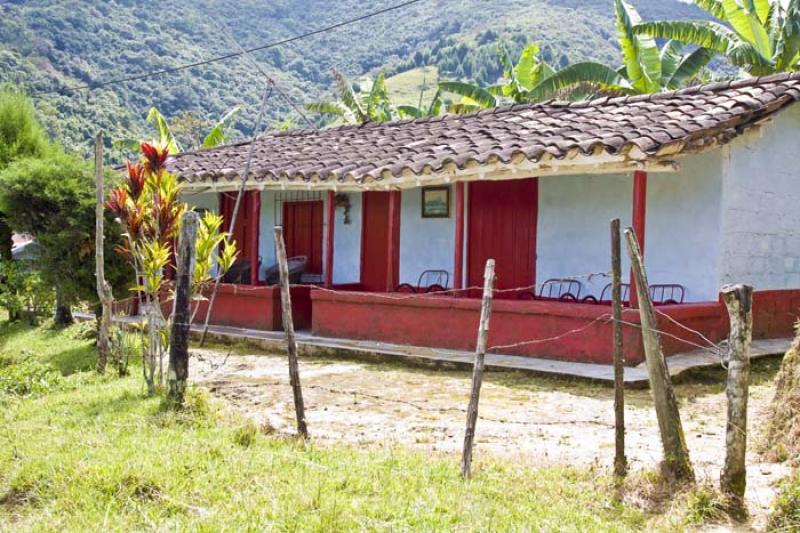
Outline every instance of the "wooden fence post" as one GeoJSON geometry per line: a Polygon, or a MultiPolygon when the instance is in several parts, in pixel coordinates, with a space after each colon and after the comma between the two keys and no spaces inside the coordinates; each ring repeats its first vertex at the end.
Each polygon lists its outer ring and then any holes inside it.
{"type": "Polygon", "coordinates": [[[637,238],[632,228],[626,228],[625,235],[638,298],[642,336],[650,385],[661,435],[666,471],[678,480],[694,481],[694,474],[682,427],[678,406],[665,358],[662,350],[660,335],[647,279],[637,238]]]}
{"type": "Polygon", "coordinates": [[[721,290],[723,299],[727,307],[730,319],[729,349],[727,358],[728,372],[726,387],[726,394],[728,402],[726,434],[726,457],[720,480],[721,489],[731,500],[737,510],[744,514],[744,498],[746,486],[746,465],[747,413],[750,365],[750,348],[752,337],[752,285],[725,285],[721,290]]]}
{"type": "Polygon", "coordinates": [[[189,336],[191,317],[191,288],[196,258],[196,249],[195,244],[199,217],[196,212],[190,211],[184,214],[182,218],[176,258],[177,267],[173,305],[172,325],[169,352],[168,379],[168,399],[172,405],[182,406],[188,379],[189,344],[189,336]]]}
{"type": "Polygon", "coordinates": [[[103,133],[98,131],[95,141],[95,167],[96,189],[96,233],[95,237],[96,261],[96,291],[101,304],[102,314],[98,325],[97,340],[97,358],[96,371],[101,374],[105,372],[110,352],[110,334],[113,312],[113,296],[111,286],[105,281],[104,268],[104,200],[105,202],[103,163],[103,133]]]}
{"type": "Polygon", "coordinates": [[[467,420],[462,457],[461,468],[462,476],[466,478],[470,476],[473,444],[478,413],[479,400],[482,383],[489,331],[489,327],[492,305],[495,274],[495,259],[488,259],[485,267],[484,286],[473,373],[471,394],[467,414],[467,420]]]}
{"type": "Polygon", "coordinates": [[[297,346],[293,322],[289,278],[288,262],[284,243],[282,227],[276,226],[274,230],[274,234],[280,278],[283,327],[286,335],[288,359],[291,385],[293,392],[297,423],[298,434],[304,439],[308,437],[308,432],[297,359],[297,346]]]}
{"type": "Polygon", "coordinates": [[[622,477],[626,475],[628,467],[625,452],[624,388],[624,362],[622,329],[621,258],[621,243],[620,220],[616,218],[611,221],[611,252],[612,274],[612,298],[613,332],[614,390],[615,434],[615,448],[614,471],[616,476],[622,477]]]}

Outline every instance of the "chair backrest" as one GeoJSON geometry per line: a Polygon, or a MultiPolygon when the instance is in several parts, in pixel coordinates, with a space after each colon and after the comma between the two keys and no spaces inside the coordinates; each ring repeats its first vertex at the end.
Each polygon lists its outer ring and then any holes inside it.
{"type": "MultiPolygon", "coordinates": [[[[611,301],[612,297],[612,289],[613,285],[609,282],[603,289],[600,296],[599,301],[604,302],[611,301]]],[[[621,298],[623,302],[628,302],[630,294],[630,284],[622,283],[621,286],[621,298]]]]}
{"type": "Polygon", "coordinates": [[[426,289],[434,285],[437,285],[445,289],[449,287],[449,272],[445,270],[424,270],[418,279],[417,288],[426,289]]]}
{"type": "Polygon", "coordinates": [[[223,277],[222,281],[223,283],[238,284],[249,284],[251,280],[250,275],[251,267],[249,259],[237,259],[223,277]]]}
{"type": "Polygon", "coordinates": [[[540,298],[546,298],[559,299],[571,296],[576,300],[580,298],[581,292],[583,287],[581,282],[573,279],[559,278],[547,279],[541,286],[537,296],[540,298]]]}
{"type": "Polygon", "coordinates": [[[679,304],[684,302],[685,293],[685,289],[682,285],[676,284],[655,284],[650,286],[650,292],[651,298],[655,304],[679,304]]]}

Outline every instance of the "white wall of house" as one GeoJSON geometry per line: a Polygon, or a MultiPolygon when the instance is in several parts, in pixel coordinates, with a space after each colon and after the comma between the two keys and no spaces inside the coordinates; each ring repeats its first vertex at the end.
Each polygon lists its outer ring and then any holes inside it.
{"type": "MultiPolygon", "coordinates": [[[[686,301],[717,300],[719,260],[719,219],[721,211],[721,155],[717,152],[683,159],[681,171],[674,173],[649,173],[648,178],[647,208],[645,239],[645,261],[650,284],[680,284],[686,288],[686,301]]],[[[619,216],[624,227],[631,225],[633,176],[628,175],[590,175],[546,177],[539,180],[539,210],[537,280],[584,275],[593,272],[609,271],[610,253],[609,220],[619,216]]],[[[584,293],[599,296],[603,288],[610,280],[605,277],[591,280],[583,279],[584,293]]],[[[623,242],[623,276],[627,282],[629,275],[629,263],[623,242]]]]}
{"type": "Polygon", "coordinates": [[[676,173],[649,173],[648,180],[645,257],[648,279],[651,284],[680,284],[686,288],[686,302],[717,301],[719,288],[718,279],[719,264],[722,173],[721,151],[717,150],[706,154],[687,157],[680,160],[681,171],[676,173]]]}
{"type": "Polygon", "coordinates": [[[345,224],[344,207],[336,208],[334,230],[334,257],[333,280],[334,284],[353,283],[358,283],[360,279],[361,240],[362,220],[362,193],[347,193],[350,203],[349,224],[345,224]]]}
{"type": "Polygon", "coordinates": [[[447,270],[450,274],[450,286],[453,286],[455,221],[454,204],[454,188],[451,186],[450,199],[450,218],[422,218],[422,188],[402,191],[400,233],[400,283],[416,284],[421,273],[426,270],[447,270]]]}
{"type": "Polygon", "coordinates": [[[750,132],[737,139],[723,150],[725,177],[723,189],[722,237],[721,241],[719,283],[750,283],[757,290],[800,288],[800,173],[798,131],[800,127],[800,106],[795,105],[776,116],[773,124],[768,124],[759,131],[750,132]]]}
{"type": "MultiPolygon", "coordinates": [[[[612,218],[619,217],[624,227],[630,224],[632,188],[632,177],[628,175],[582,175],[545,177],[539,179],[539,202],[537,248],[537,282],[541,283],[548,279],[580,276],[594,272],[608,272],[610,268],[610,237],[609,222],[612,218]]],[[[591,294],[598,297],[609,279],[601,277],[590,280],[581,278],[584,288],[581,297],[591,294]]],[[[627,273],[628,269],[626,260],[623,272],[627,273]]]]}

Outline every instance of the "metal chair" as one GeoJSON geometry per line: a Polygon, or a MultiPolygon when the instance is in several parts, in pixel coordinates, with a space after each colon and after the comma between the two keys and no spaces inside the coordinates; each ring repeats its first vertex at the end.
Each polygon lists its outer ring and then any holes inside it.
{"type": "MultiPolygon", "coordinates": [[[[650,286],[650,295],[654,305],[667,305],[684,303],[685,295],[685,287],[678,284],[654,284],[650,286]]],[[[604,288],[597,303],[611,303],[611,294],[612,284],[608,283],[604,288]]],[[[622,302],[627,304],[630,300],[630,284],[622,283],[622,302]]]]}
{"type": "Polygon", "coordinates": [[[408,283],[404,283],[397,286],[396,292],[415,293],[421,293],[444,292],[449,286],[449,272],[445,270],[424,270],[418,279],[417,285],[413,286],[408,283]]]}
{"type": "Polygon", "coordinates": [[[650,295],[654,304],[659,305],[671,305],[684,303],[685,293],[685,289],[682,285],[676,284],[655,284],[650,286],[650,295]]]}
{"type": "MultiPolygon", "coordinates": [[[[597,302],[600,304],[604,304],[611,303],[612,297],[612,283],[608,283],[603,289],[597,302]]],[[[629,302],[630,288],[630,284],[622,283],[621,286],[621,298],[623,303],[629,302]]]]}
{"type": "MultiPolygon", "coordinates": [[[[538,294],[532,293],[535,299],[543,299],[567,301],[579,301],[580,296],[583,289],[582,283],[578,280],[566,278],[550,278],[540,285],[538,294]]],[[[530,298],[527,296],[523,295],[522,298],[530,298]]]]}

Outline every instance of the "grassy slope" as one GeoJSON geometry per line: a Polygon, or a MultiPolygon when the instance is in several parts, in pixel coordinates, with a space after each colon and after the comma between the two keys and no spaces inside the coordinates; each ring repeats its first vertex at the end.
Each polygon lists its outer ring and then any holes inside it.
{"type": "Polygon", "coordinates": [[[418,106],[421,89],[425,88],[422,105],[427,106],[436,91],[438,79],[438,74],[436,66],[429,66],[425,67],[417,68],[393,76],[387,79],[387,86],[393,103],[397,104],[418,106]]]}
{"type": "Polygon", "coordinates": [[[90,342],[73,340],[69,333],[49,332],[0,324],[0,350],[7,361],[32,353],[69,375],[58,389],[43,395],[20,398],[0,396],[0,530],[135,530],[152,528],[206,530],[276,529],[281,530],[340,530],[369,529],[390,530],[517,529],[525,524],[544,529],[597,531],[639,529],[646,516],[613,503],[608,480],[592,473],[561,469],[530,470],[503,463],[479,463],[473,481],[466,483],[459,478],[456,458],[435,458],[402,450],[360,450],[347,447],[323,449],[258,434],[249,440],[245,424],[205,406],[202,395],[193,395],[194,412],[178,415],[161,411],[159,400],[143,398],[140,378],[101,378],[88,371],[94,361],[90,342]]]}

